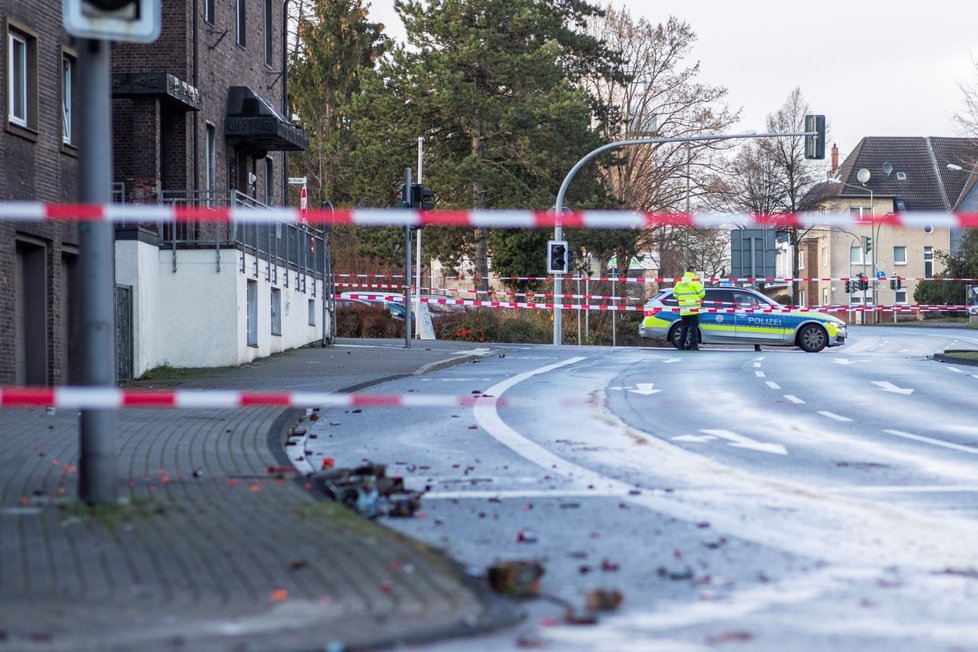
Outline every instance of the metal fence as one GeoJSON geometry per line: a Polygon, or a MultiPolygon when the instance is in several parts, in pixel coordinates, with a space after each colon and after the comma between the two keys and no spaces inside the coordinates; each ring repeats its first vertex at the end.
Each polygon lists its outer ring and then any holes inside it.
{"type": "MultiPolygon", "coordinates": [[[[178,222],[160,222],[154,226],[161,240],[161,247],[172,249],[174,271],[178,261],[176,252],[181,249],[213,248],[215,252],[215,263],[220,271],[220,249],[233,248],[240,251],[240,271],[258,277],[263,266],[267,281],[289,285],[289,275],[293,272],[296,286],[305,291],[306,275],[322,276],[325,265],[324,230],[307,225],[284,222],[245,224],[216,222],[192,219],[178,222]],[[285,278],[279,279],[279,268],[285,268],[285,278]],[[249,270],[247,254],[253,255],[249,270]]],[[[173,206],[219,209],[243,206],[260,209],[270,207],[236,190],[215,191],[163,190],[160,194],[160,203],[173,206]]],[[[315,283],[311,291],[315,294],[315,283]]]]}

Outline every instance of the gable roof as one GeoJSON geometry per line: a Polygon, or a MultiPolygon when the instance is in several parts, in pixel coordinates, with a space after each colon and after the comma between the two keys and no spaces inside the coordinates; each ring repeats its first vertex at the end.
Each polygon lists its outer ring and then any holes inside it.
{"type": "Polygon", "coordinates": [[[815,201],[838,197],[866,197],[871,189],[874,196],[893,198],[897,210],[914,211],[941,211],[954,210],[965,197],[964,190],[974,185],[968,181],[978,159],[978,142],[967,138],[939,137],[864,137],[841,165],[836,176],[844,185],[836,183],[822,183],[813,188],[810,199],[815,201]],[[860,183],[857,176],[860,169],[869,170],[870,177],[866,184],[860,183]],[[947,169],[948,164],[960,165],[964,170],[947,169]]]}

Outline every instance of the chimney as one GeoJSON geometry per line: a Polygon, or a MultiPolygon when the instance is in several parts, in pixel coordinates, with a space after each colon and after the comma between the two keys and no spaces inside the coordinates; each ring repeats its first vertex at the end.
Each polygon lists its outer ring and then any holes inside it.
{"type": "Polygon", "coordinates": [[[834,176],[837,171],[839,167],[839,152],[837,144],[833,143],[831,150],[831,174],[834,176]]]}

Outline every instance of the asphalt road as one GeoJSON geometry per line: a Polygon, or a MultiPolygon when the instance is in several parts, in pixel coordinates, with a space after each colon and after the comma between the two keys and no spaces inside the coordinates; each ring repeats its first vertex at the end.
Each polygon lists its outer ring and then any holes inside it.
{"type": "Polygon", "coordinates": [[[526,625],[485,639],[445,642],[434,650],[516,649],[533,644],[555,649],[709,650],[730,643],[744,650],[953,650],[978,648],[978,549],[978,419],[978,368],[936,363],[927,357],[946,348],[978,347],[973,330],[856,328],[845,346],[809,355],[796,349],[708,347],[701,351],[504,345],[483,361],[385,384],[373,391],[500,397],[516,404],[500,408],[488,397],[471,408],[384,408],[326,412],[310,431],[305,465],[331,456],[340,467],[378,461],[404,477],[408,487],[426,490],[421,515],[407,519],[383,518],[383,523],[445,549],[478,574],[496,560],[537,560],[545,567],[539,599],[528,601],[526,625]],[[589,591],[618,590],[625,599],[616,611],[599,614],[595,625],[568,624],[565,613],[584,614],[589,591]]]}

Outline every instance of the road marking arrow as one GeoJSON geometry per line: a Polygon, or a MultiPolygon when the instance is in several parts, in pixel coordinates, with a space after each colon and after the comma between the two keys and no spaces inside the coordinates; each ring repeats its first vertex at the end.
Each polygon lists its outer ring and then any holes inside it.
{"type": "Polygon", "coordinates": [[[848,365],[867,362],[864,360],[852,360],[845,358],[836,358],[832,361],[837,364],[848,365]]]}
{"type": "Polygon", "coordinates": [[[681,358],[670,358],[660,361],[665,364],[670,364],[675,363],[681,361],[681,358]]]}
{"type": "Polygon", "coordinates": [[[782,444],[765,443],[757,441],[731,431],[719,429],[701,429],[701,432],[719,437],[728,441],[730,446],[763,452],[772,454],[787,455],[787,450],[782,444]]]}
{"type": "Polygon", "coordinates": [[[683,435],[670,438],[675,441],[698,443],[703,443],[716,440],[717,437],[710,435],[683,435]]]}
{"type": "Polygon", "coordinates": [[[653,389],[655,383],[636,383],[636,388],[629,388],[626,390],[632,393],[636,393],[642,395],[649,395],[663,391],[660,389],[653,389]]]}
{"type": "Polygon", "coordinates": [[[893,384],[887,381],[873,381],[873,384],[877,386],[884,391],[907,395],[912,394],[914,390],[911,388],[900,388],[893,384]]]}

